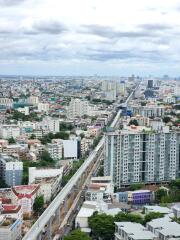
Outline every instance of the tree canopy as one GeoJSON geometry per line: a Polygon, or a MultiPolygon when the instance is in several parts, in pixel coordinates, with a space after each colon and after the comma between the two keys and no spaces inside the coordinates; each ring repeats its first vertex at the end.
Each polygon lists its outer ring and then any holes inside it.
{"type": "Polygon", "coordinates": [[[43,212],[44,206],[44,198],[41,194],[41,196],[37,196],[35,199],[33,206],[33,209],[35,213],[37,213],[41,214],[43,212]]]}
{"type": "Polygon", "coordinates": [[[91,240],[91,239],[87,234],[82,232],[79,230],[75,230],[73,231],[68,235],[64,237],[64,240],[91,240]]]}
{"type": "Polygon", "coordinates": [[[89,226],[92,230],[92,235],[103,240],[109,240],[113,239],[114,231],[114,220],[113,216],[108,215],[104,214],[98,214],[96,211],[89,219],[89,226]]]}

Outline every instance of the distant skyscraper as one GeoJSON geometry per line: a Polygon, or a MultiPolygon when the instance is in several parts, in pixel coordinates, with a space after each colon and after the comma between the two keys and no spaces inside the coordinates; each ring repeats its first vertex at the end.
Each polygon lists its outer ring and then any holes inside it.
{"type": "Polygon", "coordinates": [[[153,88],[153,80],[148,80],[148,86],[146,87],[150,88],[153,88]]]}

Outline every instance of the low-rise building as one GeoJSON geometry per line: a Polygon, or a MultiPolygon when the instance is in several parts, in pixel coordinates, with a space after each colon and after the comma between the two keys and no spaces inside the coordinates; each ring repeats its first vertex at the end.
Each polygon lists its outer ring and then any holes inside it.
{"type": "Polygon", "coordinates": [[[25,215],[25,214],[29,216],[32,214],[34,201],[37,195],[38,195],[38,191],[40,187],[41,186],[37,185],[33,184],[34,185],[25,185],[12,187],[12,203],[17,205],[21,205],[22,207],[23,214],[25,215]]]}
{"type": "Polygon", "coordinates": [[[22,221],[21,219],[11,218],[1,215],[0,218],[0,240],[16,240],[21,239],[22,227],[22,221]]]}
{"type": "Polygon", "coordinates": [[[82,206],[77,216],[76,215],[75,223],[75,227],[80,228],[82,232],[90,233],[91,231],[90,227],[89,229],[88,218],[93,215],[93,213],[97,211],[101,213],[107,213],[105,214],[114,216],[122,210],[119,208],[109,208],[108,204],[102,201],[85,201],[82,206]]]}
{"type": "Polygon", "coordinates": [[[154,234],[146,229],[145,227],[138,223],[128,222],[115,222],[115,240],[151,240],[157,239],[155,235],[156,234],[154,234]]]}
{"type": "Polygon", "coordinates": [[[59,191],[61,186],[61,182],[63,174],[63,167],[59,168],[61,169],[46,168],[48,169],[42,168],[30,167],[29,170],[29,184],[38,184],[40,187],[37,194],[45,196],[44,197],[44,199],[45,203],[50,201],[51,200],[56,196],[59,191]]]}
{"type": "Polygon", "coordinates": [[[180,204],[177,204],[172,207],[172,208],[174,215],[176,218],[180,218],[180,204]]]}
{"type": "Polygon", "coordinates": [[[170,209],[166,207],[162,207],[157,205],[151,206],[146,205],[145,207],[144,205],[145,214],[147,214],[153,212],[158,212],[164,214],[168,214],[172,213],[172,209],[170,209]]]}
{"type": "Polygon", "coordinates": [[[1,125],[0,128],[0,137],[4,139],[15,138],[19,137],[20,135],[20,127],[18,125],[14,125],[12,124],[10,125],[1,125]]]}
{"type": "Polygon", "coordinates": [[[179,240],[180,238],[180,224],[176,223],[177,222],[172,222],[172,219],[168,217],[170,216],[166,216],[162,218],[155,219],[151,221],[146,224],[146,228],[154,234],[158,238],[156,239],[165,240],[179,240]]]}
{"type": "Polygon", "coordinates": [[[93,177],[91,178],[91,182],[86,192],[85,197],[87,201],[99,201],[110,202],[112,201],[112,197],[114,192],[114,186],[112,180],[112,178],[108,176],[104,176],[106,177],[93,177]]]}

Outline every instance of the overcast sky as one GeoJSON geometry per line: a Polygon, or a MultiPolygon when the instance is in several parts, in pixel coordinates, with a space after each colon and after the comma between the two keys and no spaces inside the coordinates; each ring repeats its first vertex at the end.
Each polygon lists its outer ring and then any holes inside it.
{"type": "Polygon", "coordinates": [[[180,0],[70,0],[0,0],[0,74],[23,74],[82,75],[96,74],[107,75],[128,75],[132,73],[142,75],[160,75],[167,74],[175,76],[180,74],[180,0]]]}

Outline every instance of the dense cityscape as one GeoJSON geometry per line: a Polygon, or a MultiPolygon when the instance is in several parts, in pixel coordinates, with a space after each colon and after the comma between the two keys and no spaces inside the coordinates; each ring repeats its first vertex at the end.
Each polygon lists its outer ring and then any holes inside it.
{"type": "Polygon", "coordinates": [[[102,0],[0,0],[0,240],[180,240],[180,34],[180,0],[102,0]]]}
{"type": "Polygon", "coordinates": [[[35,239],[106,239],[163,239],[180,239],[180,99],[180,81],[167,76],[160,78],[143,78],[133,75],[129,77],[102,77],[98,76],[82,77],[0,76],[0,176],[1,180],[0,197],[1,210],[0,221],[0,239],[7,239],[11,240],[22,239],[26,240],[35,239]]]}

